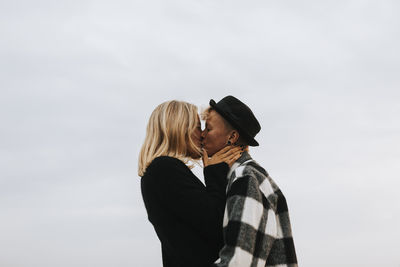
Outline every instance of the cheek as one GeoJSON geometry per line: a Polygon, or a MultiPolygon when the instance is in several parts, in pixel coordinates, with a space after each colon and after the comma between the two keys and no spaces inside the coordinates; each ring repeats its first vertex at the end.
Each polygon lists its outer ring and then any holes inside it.
{"type": "Polygon", "coordinates": [[[198,130],[196,130],[193,134],[194,139],[197,141],[199,138],[200,140],[201,132],[198,130]]]}
{"type": "Polygon", "coordinates": [[[221,138],[220,134],[217,132],[213,132],[213,133],[208,135],[208,139],[210,143],[212,143],[216,145],[221,145],[219,144],[223,143],[223,138],[221,138]]]}
{"type": "Polygon", "coordinates": [[[213,142],[214,140],[214,136],[213,132],[209,132],[206,134],[206,138],[208,142],[213,142]]]}

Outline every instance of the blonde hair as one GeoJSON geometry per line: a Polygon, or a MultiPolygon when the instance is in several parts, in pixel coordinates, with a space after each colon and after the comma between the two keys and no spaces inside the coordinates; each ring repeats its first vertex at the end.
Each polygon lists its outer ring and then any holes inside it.
{"type": "Polygon", "coordinates": [[[148,166],[156,157],[163,156],[168,156],[177,158],[181,160],[186,164],[191,160],[189,153],[191,151],[200,155],[201,155],[201,150],[195,143],[191,137],[194,131],[197,127],[197,121],[198,115],[196,106],[187,102],[172,100],[161,104],[155,108],[150,117],[146,131],[146,136],[139,155],[138,168],[138,175],[143,176],[148,166]]]}

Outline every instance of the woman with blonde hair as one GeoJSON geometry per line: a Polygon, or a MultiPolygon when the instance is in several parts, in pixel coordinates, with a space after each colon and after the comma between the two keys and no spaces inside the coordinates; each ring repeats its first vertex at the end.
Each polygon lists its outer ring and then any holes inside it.
{"type": "Polygon", "coordinates": [[[149,220],[153,225],[161,244],[163,267],[200,267],[210,266],[218,257],[218,253],[223,244],[222,235],[222,223],[226,197],[225,192],[228,172],[230,167],[240,156],[241,152],[240,148],[234,148],[226,147],[208,159],[207,152],[201,150],[201,128],[196,106],[182,101],[171,101],[160,104],[152,113],[147,126],[146,137],[139,156],[139,166],[138,173],[141,177],[141,186],[142,194],[149,220]],[[199,160],[203,156],[205,186],[190,170],[189,162],[199,160]]]}

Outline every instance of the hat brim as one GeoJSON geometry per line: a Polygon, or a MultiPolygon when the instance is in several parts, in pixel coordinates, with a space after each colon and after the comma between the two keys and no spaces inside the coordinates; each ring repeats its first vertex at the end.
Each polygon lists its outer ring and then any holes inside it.
{"type": "Polygon", "coordinates": [[[238,124],[235,121],[230,115],[223,110],[218,107],[216,102],[212,99],[211,99],[209,103],[209,105],[225,119],[236,129],[240,132],[239,133],[244,140],[246,140],[247,144],[251,146],[259,146],[259,144],[252,136],[247,133],[245,129],[244,129],[238,124]]]}

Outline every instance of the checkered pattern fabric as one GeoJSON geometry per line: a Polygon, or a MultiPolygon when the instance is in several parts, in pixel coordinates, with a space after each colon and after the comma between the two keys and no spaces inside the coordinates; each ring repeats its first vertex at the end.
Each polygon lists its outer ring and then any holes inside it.
{"type": "Polygon", "coordinates": [[[266,266],[287,267],[297,267],[297,261],[291,229],[287,205],[285,198],[281,191],[265,170],[252,160],[249,154],[245,152],[242,156],[232,167],[228,176],[227,199],[223,224],[224,238],[225,245],[220,252],[220,257],[213,266],[222,267],[262,267],[266,266]]]}

